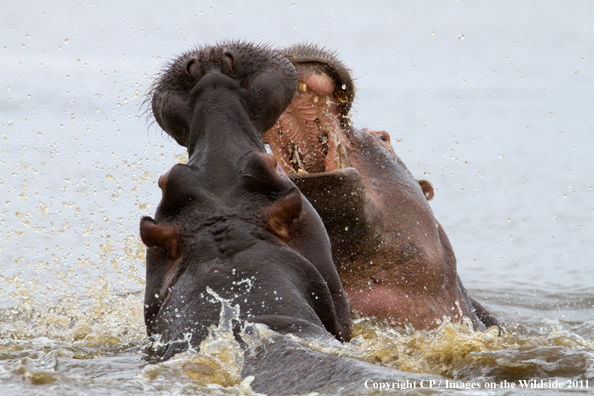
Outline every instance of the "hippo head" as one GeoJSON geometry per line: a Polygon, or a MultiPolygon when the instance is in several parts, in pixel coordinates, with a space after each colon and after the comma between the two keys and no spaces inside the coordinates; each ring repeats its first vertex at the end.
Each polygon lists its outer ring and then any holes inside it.
{"type": "Polygon", "coordinates": [[[356,92],[349,70],[332,51],[310,44],[299,44],[279,51],[296,66],[298,81],[294,99],[272,128],[262,136],[287,174],[312,203],[323,220],[332,243],[333,259],[354,309],[364,316],[387,318],[395,323],[413,325],[416,329],[437,327],[444,315],[459,321],[463,316],[471,319],[476,329],[496,322],[478,304],[469,299],[456,273],[456,259],[445,232],[436,219],[427,201],[433,198],[434,192],[430,181],[416,180],[392,147],[388,132],[353,128],[349,112],[356,92]]]}
{"type": "Polygon", "coordinates": [[[261,135],[274,124],[294,95],[297,83],[295,70],[290,61],[268,48],[246,43],[232,42],[197,49],[186,53],[170,64],[156,83],[153,92],[152,105],[155,118],[161,127],[181,145],[186,146],[190,157],[187,164],[178,164],[159,179],[162,196],[154,218],[144,217],[140,224],[141,239],[147,247],[145,305],[145,322],[148,334],[165,342],[165,350],[156,353],[166,357],[188,348],[186,335],[191,334],[190,344],[197,350],[209,327],[219,322],[220,311],[210,291],[240,307],[241,321],[265,324],[278,332],[317,336],[334,336],[342,341],[350,338],[349,306],[332,260],[329,240],[319,217],[291,180],[285,174],[274,157],[265,153],[261,135]]]}
{"type": "MultiPolygon", "coordinates": [[[[272,126],[291,101],[296,87],[296,72],[290,61],[268,47],[241,42],[228,42],[217,45],[200,47],[185,53],[174,60],[156,82],[150,94],[153,113],[157,122],[165,132],[175,139],[177,143],[188,148],[190,156],[193,152],[192,139],[189,132],[192,122],[205,122],[205,120],[194,120],[194,114],[200,94],[209,91],[208,87],[216,86],[237,92],[237,96],[246,110],[252,124],[258,132],[263,133],[272,126]]],[[[213,104],[202,99],[200,106],[211,105],[213,111],[217,110],[216,98],[213,104]]]]}

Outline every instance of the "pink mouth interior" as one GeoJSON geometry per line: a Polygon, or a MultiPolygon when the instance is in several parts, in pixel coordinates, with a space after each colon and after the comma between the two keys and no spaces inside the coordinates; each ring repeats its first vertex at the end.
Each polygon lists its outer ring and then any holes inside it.
{"type": "Polygon", "coordinates": [[[286,173],[315,173],[326,172],[337,169],[336,160],[337,148],[340,143],[345,144],[346,140],[339,121],[341,116],[339,106],[340,101],[334,94],[336,84],[328,75],[318,69],[314,66],[304,65],[298,67],[298,86],[294,99],[273,127],[264,134],[264,141],[269,144],[273,153],[286,173]]]}

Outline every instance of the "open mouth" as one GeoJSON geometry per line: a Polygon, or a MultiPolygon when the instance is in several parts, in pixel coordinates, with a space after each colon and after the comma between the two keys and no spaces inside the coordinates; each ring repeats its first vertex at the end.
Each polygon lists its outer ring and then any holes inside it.
{"type": "Polygon", "coordinates": [[[345,90],[347,86],[338,82],[327,74],[325,68],[320,63],[297,63],[298,87],[293,100],[274,126],[263,135],[264,140],[270,147],[273,154],[287,174],[296,173],[304,174],[328,172],[349,167],[347,148],[349,144],[342,125],[349,120],[344,113],[349,99],[345,90]]]}

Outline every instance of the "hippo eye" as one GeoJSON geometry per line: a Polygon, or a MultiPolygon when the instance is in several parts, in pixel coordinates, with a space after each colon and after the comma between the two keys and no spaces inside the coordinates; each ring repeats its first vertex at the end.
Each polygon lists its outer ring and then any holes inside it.
{"type": "Polygon", "coordinates": [[[390,142],[390,137],[387,132],[383,131],[373,131],[372,134],[381,140],[388,143],[390,142]]]}

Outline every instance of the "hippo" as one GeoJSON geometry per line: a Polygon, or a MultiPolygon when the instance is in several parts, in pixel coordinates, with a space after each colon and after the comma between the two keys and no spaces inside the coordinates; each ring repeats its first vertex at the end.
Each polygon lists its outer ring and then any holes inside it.
{"type": "Polygon", "coordinates": [[[368,382],[401,378],[419,381],[438,378],[385,368],[351,358],[326,354],[310,349],[293,337],[310,338],[325,345],[349,340],[351,336],[351,310],[333,261],[329,237],[320,218],[313,207],[284,172],[274,157],[266,153],[261,134],[272,127],[293,98],[297,81],[296,70],[290,61],[268,47],[242,42],[232,41],[194,49],[175,59],[157,80],[149,96],[156,122],[181,145],[188,147],[188,164],[177,164],[158,179],[162,195],[154,217],[143,217],[140,222],[140,236],[147,249],[144,318],[148,335],[153,341],[154,352],[162,361],[184,351],[198,351],[214,325],[221,332],[232,331],[233,337],[244,350],[241,374],[255,392],[278,395],[317,392],[334,393],[337,388],[366,390],[368,382]]]}
{"type": "Polygon", "coordinates": [[[217,296],[240,308],[239,322],[260,323],[281,334],[293,334],[304,338],[331,336],[340,341],[350,340],[351,321],[349,304],[332,260],[330,242],[322,222],[312,206],[282,170],[273,156],[266,153],[261,135],[272,126],[292,99],[297,85],[295,68],[287,59],[265,46],[236,42],[226,42],[218,45],[199,47],[182,55],[172,62],[155,83],[151,95],[152,110],[156,121],[163,130],[188,149],[188,164],[177,164],[158,179],[162,195],[154,217],[143,217],[140,223],[140,236],[147,249],[144,317],[148,335],[158,341],[156,354],[165,359],[190,348],[198,350],[210,327],[219,323],[221,303],[212,297],[217,296]]]}
{"type": "Polygon", "coordinates": [[[427,181],[417,181],[395,152],[387,132],[354,128],[349,113],[355,94],[354,84],[349,70],[337,57],[335,53],[311,44],[298,44],[280,51],[296,66],[298,77],[295,98],[273,127],[262,136],[279,164],[313,205],[323,220],[332,244],[332,256],[353,309],[358,315],[386,319],[396,325],[418,329],[434,329],[446,319],[455,322],[470,319],[473,328],[480,331],[499,322],[480,304],[468,296],[457,273],[455,254],[444,230],[436,219],[428,202],[434,195],[432,184],[427,181]]]}

